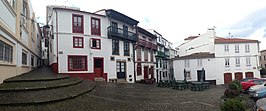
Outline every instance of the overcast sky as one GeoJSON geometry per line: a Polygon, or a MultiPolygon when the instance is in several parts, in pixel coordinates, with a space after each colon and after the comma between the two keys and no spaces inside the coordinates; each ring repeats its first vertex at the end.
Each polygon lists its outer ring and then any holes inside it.
{"type": "MultiPolygon", "coordinates": [[[[101,9],[114,9],[139,21],[139,26],[140,26],[146,29],[154,29],[163,35],[167,39],[171,42],[176,46],[183,42],[183,39],[189,36],[194,35],[203,34],[207,32],[207,28],[216,27],[217,36],[224,37],[228,37],[228,31],[235,37],[246,37],[254,39],[258,39],[262,41],[266,38],[266,0],[31,0],[33,7],[34,11],[39,18],[38,21],[44,23],[45,23],[46,5],[62,5],[78,7],[84,11],[90,12],[94,12],[101,9]]],[[[264,44],[266,43],[261,43],[263,49],[265,49],[264,44]]]]}

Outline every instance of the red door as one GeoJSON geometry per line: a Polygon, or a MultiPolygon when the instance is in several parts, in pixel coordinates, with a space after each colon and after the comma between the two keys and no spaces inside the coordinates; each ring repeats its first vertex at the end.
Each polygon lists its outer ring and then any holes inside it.
{"type": "Polygon", "coordinates": [[[248,77],[253,78],[254,76],[253,72],[246,72],[245,75],[247,79],[248,77]]]}
{"type": "Polygon", "coordinates": [[[151,66],[150,70],[151,78],[154,78],[154,66],[151,66]]]}
{"type": "Polygon", "coordinates": [[[94,58],[94,71],[95,77],[103,77],[103,58],[94,58]]]}
{"type": "Polygon", "coordinates": [[[224,73],[224,84],[230,84],[228,83],[232,82],[232,74],[230,73],[224,73]]]}
{"type": "Polygon", "coordinates": [[[241,72],[237,72],[236,74],[235,72],[235,79],[240,81],[241,80],[243,79],[243,74],[241,72]]]}
{"type": "Polygon", "coordinates": [[[148,79],[148,67],[146,66],[144,66],[144,79],[148,79]]]}

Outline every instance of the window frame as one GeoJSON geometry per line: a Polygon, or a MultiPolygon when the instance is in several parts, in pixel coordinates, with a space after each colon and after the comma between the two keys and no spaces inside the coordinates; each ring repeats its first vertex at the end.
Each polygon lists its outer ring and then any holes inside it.
{"type": "Polygon", "coordinates": [[[229,52],[229,45],[227,44],[224,45],[224,50],[225,52],[229,52]]]}
{"type": "Polygon", "coordinates": [[[31,67],[34,67],[34,57],[35,56],[31,55],[31,67]]]}
{"type": "Polygon", "coordinates": [[[250,52],[250,49],[249,44],[245,44],[245,52],[248,53],[250,52]]]}
{"type": "Polygon", "coordinates": [[[130,42],[126,41],[124,41],[124,56],[130,56],[130,42]]]}
{"type": "Polygon", "coordinates": [[[227,58],[225,60],[225,67],[230,67],[230,60],[231,59],[227,58]]]}
{"type": "Polygon", "coordinates": [[[22,63],[21,61],[22,65],[23,65],[27,66],[28,62],[27,64],[28,60],[28,53],[23,51],[22,52],[22,56],[21,54],[22,58],[22,63]],[[23,56],[24,54],[24,58],[23,56]]]}
{"type": "MultiPolygon", "coordinates": [[[[87,64],[88,60],[87,62],[87,56],[85,55],[68,55],[68,59],[67,57],[68,62],[68,66],[66,67],[68,67],[68,71],[87,71],[88,69],[88,62],[87,64]],[[84,61],[85,65],[84,68],[76,69],[75,69],[72,67],[71,69],[70,64],[70,58],[78,58],[81,57],[80,59],[82,58],[86,58],[84,59],[85,63],[84,61]]],[[[81,65],[83,61],[81,60],[81,65]]],[[[73,64],[72,65],[73,67],[73,64]]]]}
{"type": "Polygon", "coordinates": [[[113,39],[112,40],[112,55],[120,55],[119,50],[119,40],[113,39]]]}
{"type": "Polygon", "coordinates": [[[84,38],[82,37],[73,36],[73,48],[84,48],[84,38]],[[76,46],[75,42],[77,41],[75,41],[77,38],[78,42],[78,45],[76,46]],[[81,46],[79,46],[80,42],[81,39],[81,46]]]}
{"type": "MultiPolygon", "coordinates": [[[[91,18],[91,35],[94,35],[101,36],[101,19],[100,18],[92,17],[91,18]],[[97,25],[96,24],[93,24],[93,20],[98,21],[99,22],[98,26],[98,30],[97,28],[97,25]],[[99,33],[94,33],[94,30],[97,30],[98,32],[99,33]],[[95,25],[95,28],[93,28],[94,26],[95,25]]],[[[95,23],[96,23],[96,22],[95,21],[95,23]]]]}
{"type": "Polygon", "coordinates": [[[240,58],[235,58],[236,63],[236,67],[240,67],[240,58]]]}
{"type": "Polygon", "coordinates": [[[189,60],[184,60],[184,63],[185,67],[189,68],[190,64],[189,66],[189,60]]]}
{"type": "Polygon", "coordinates": [[[246,57],[246,66],[248,67],[252,66],[251,65],[250,57],[246,57]]]}
{"type": "Polygon", "coordinates": [[[84,32],[84,19],[83,15],[76,14],[72,14],[72,33],[79,33],[83,34],[84,32]],[[78,30],[74,28],[79,26],[74,26],[74,18],[77,17],[81,17],[81,27],[80,25],[81,29],[81,32],[77,31],[78,30]]]}
{"type": "Polygon", "coordinates": [[[197,65],[198,67],[202,67],[203,66],[202,59],[197,59],[197,65]]]}
{"type": "Polygon", "coordinates": [[[235,47],[235,53],[239,53],[240,52],[239,45],[240,44],[236,44],[235,47]]]}
{"type": "Polygon", "coordinates": [[[91,49],[101,49],[101,39],[93,38],[91,38],[91,49]],[[96,41],[96,47],[93,46],[93,42],[96,41]],[[99,41],[98,44],[99,42],[98,46],[100,47],[97,47],[97,41],[99,41]]]}
{"type": "Polygon", "coordinates": [[[0,55],[1,59],[0,57],[1,61],[0,59],[1,62],[13,63],[13,46],[12,46],[8,44],[3,41],[0,40],[1,52],[0,51],[1,57],[0,55]]]}
{"type": "Polygon", "coordinates": [[[137,76],[141,76],[142,74],[142,68],[141,63],[137,63],[137,76]]]}

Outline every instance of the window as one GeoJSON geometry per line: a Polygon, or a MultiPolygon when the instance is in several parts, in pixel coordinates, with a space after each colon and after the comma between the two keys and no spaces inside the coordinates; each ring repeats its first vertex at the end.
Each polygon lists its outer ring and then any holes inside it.
{"type": "Polygon", "coordinates": [[[68,70],[71,71],[87,71],[87,56],[70,56],[69,54],[68,59],[68,70]]]}
{"type": "Polygon", "coordinates": [[[156,57],[156,68],[158,68],[158,63],[159,61],[156,57]]]}
{"type": "Polygon", "coordinates": [[[139,46],[137,49],[137,61],[141,61],[141,48],[139,46]]]}
{"type": "Polygon", "coordinates": [[[264,60],[266,60],[266,56],[264,54],[264,60]]]}
{"type": "Polygon", "coordinates": [[[165,69],[167,69],[168,65],[166,64],[168,64],[166,60],[165,63],[165,69]]]}
{"type": "Polygon", "coordinates": [[[28,16],[28,12],[29,14],[28,10],[27,6],[28,8],[28,6],[27,2],[23,0],[22,11],[21,23],[26,27],[27,25],[27,19],[26,19],[28,16]]]}
{"type": "Polygon", "coordinates": [[[186,77],[186,80],[190,80],[191,78],[191,72],[190,71],[186,71],[185,73],[186,77]]]}
{"type": "Polygon", "coordinates": [[[198,59],[197,62],[198,67],[202,67],[202,59],[198,59]]]}
{"type": "Polygon", "coordinates": [[[167,70],[165,73],[166,78],[168,75],[167,70]]]}
{"type": "Polygon", "coordinates": [[[0,61],[12,63],[13,61],[13,47],[5,43],[0,40],[0,61]]]}
{"type": "Polygon", "coordinates": [[[124,56],[130,56],[130,51],[129,42],[125,41],[124,42],[124,56]]]}
{"type": "Polygon", "coordinates": [[[7,0],[8,2],[11,6],[11,7],[15,9],[15,6],[16,0],[7,0]]]}
{"type": "Polygon", "coordinates": [[[248,53],[250,52],[249,44],[245,44],[245,52],[248,53]]]}
{"type": "Polygon", "coordinates": [[[27,65],[27,53],[23,52],[22,53],[22,63],[23,65],[27,65]]]}
{"type": "Polygon", "coordinates": [[[150,62],[154,62],[153,51],[152,49],[150,52],[150,62]]]}
{"type": "Polygon", "coordinates": [[[99,35],[100,37],[101,33],[101,29],[99,28],[101,28],[100,19],[98,18],[93,18],[92,16],[91,21],[91,35],[99,35]]]}
{"type": "Polygon", "coordinates": [[[73,37],[73,48],[83,48],[84,47],[83,44],[83,37],[73,37]]]}
{"type": "Polygon", "coordinates": [[[144,49],[144,61],[148,61],[148,49],[144,49]]]}
{"type": "Polygon", "coordinates": [[[77,15],[73,14],[72,17],[72,32],[75,33],[83,33],[83,15],[77,15]]]}
{"type": "Polygon", "coordinates": [[[230,67],[230,60],[229,59],[225,59],[225,67],[230,67]]]}
{"type": "Polygon", "coordinates": [[[225,52],[229,52],[229,45],[224,45],[224,50],[225,52]]]}
{"type": "Polygon", "coordinates": [[[141,63],[137,63],[137,75],[142,75],[142,74],[141,71],[142,73],[141,68],[141,63]]]}
{"type": "Polygon", "coordinates": [[[31,59],[31,66],[34,66],[34,56],[32,54],[31,59]]]}
{"type": "Polygon", "coordinates": [[[91,48],[94,49],[101,49],[101,39],[97,39],[93,38],[91,40],[91,48]]]}
{"type": "Polygon", "coordinates": [[[248,56],[246,59],[246,66],[251,66],[250,59],[248,56]]]}
{"type": "Polygon", "coordinates": [[[239,53],[239,45],[237,45],[239,44],[235,45],[235,53],[239,53]]]}
{"type": "Polygon", "coordinates": [[[185,60],[185,67],[189,67],[189,60],[185,60]]]}
{"type": "Polygon", "coordinates": [[[128,27],[124,25],[123,26],[123,37],[126,37],[127,39],[128,33],[128,27]]]}
{"type": "Polygon", "coordinates": [[[236,67],[240,67],[240,58],[236,58],[236,67]]]}
{"type": "Polygon", "coordinates": [[[119,55],[119,40],[112,40],[112,54],[115,55],[119,55]]]}

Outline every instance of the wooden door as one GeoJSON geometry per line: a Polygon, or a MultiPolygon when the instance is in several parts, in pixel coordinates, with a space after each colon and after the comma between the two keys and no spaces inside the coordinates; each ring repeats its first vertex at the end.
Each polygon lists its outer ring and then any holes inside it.
{"type": "Polygon", "coordinates": [[[232,74],[230,73],[224,73],[224,84],[230,84],[228,83],[232,82],[232,74]]]}
{"type": "Polygon", "coordinates": [[[243,79],[243,74],[241,72],[237,72],[236,74],[235,72],[235,79],[240,81],[241,80],[243,79]]]}
{"type": "Polygon", "coordinates": [[[148,67],[146,66],[144,66],[144,79],[148,79],[148,67]]]}
{"type": "Polygon", "coordinates": [[[103,77],[103,68],[104,70],[103,65],[103,58],[94,58],[94,71],[95,77],[103,77]]]}
{"type": "Polygon", "coordinates": [[[117,67],[117,78],[120,79],[125,79],[126,75],[125,77],[126,73],[126,62],[119,62],[118,60],[117,64],[116,69],[117,67]]]}
{"type": "Polygon", "coordinates": [[[246,78],[253,78],[254,76],[253,72],[246,72],[245,74],[246,78]]]}
{"type": "Polygon", "coordinates": [[[150,70],[151,78],[154,78],[154,66],[151,66],[150,70]]]}

